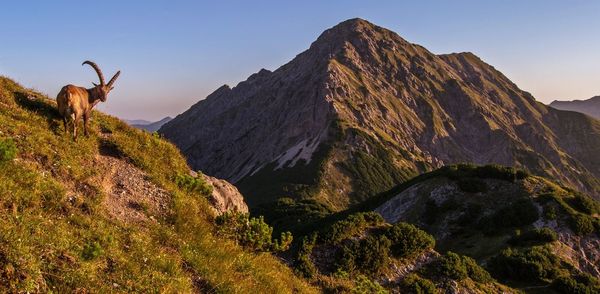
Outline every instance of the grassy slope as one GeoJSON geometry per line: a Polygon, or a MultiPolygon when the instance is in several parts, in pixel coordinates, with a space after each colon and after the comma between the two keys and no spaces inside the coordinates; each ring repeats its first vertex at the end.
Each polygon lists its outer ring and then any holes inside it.
{"type": "Polygon", "coordinates": [[[0,139],[12,138],[18,149],[18,158],[0,166],[0,288],[16,291],[63,292],[81,289],[103,292],[182,292],[201,291],[270,293],[279,292],[311,292],[315,290],[294,276],[289,269],[270,254],[255,254],[244,251],[232,243],[213,236],[212,216],[204,199],[193,194],[179,190],[173,181],[174,175],[187,172],[188,167],[177,149],[165,141],[130,127],[114,118],[95,111],[91,125],[91,135],[74,143],[64,132],[58,118],[54,102],[37,93],[23,88],[7,78],[0,77],[0,139]],[[104,193],[98,180],[105,171],[93,162],[103,144],[111,145],[149,176],[151,181],[167,190],[173,196],[166,217],[143,224],[122,223],[109,217],[101,205],[104,193]],[[112,135],[100,137],[100,132],[112,135]]]}

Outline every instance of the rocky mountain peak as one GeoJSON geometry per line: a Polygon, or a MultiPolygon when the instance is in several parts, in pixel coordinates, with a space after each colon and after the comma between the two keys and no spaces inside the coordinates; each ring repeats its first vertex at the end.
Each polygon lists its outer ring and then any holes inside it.
{"type": "Polygon", "coordinates": [[[600,159],[596,156],[600,142],[600,122],[547,108],[493,67],[470,52],[436,55],[419,45],[409,43],[393,32],[360,19],[351,19],[326,30],[309,48],[291,61],[272,72],[261,70],[233,88],[221,88],[164,126],[160,132],[180,147],[194,168],[233,182],[247,198],[250,207],[285,196],[317,198],[334,209],[340,209],[367,198],[415,175],[450,163],[471,162],[481,164],[494,163],[528,168],[533,173],[553,178],[596,195],[600,189],[600,159]],[[580,140],[577,134],[584,132],[586,140],[580,140]]]}

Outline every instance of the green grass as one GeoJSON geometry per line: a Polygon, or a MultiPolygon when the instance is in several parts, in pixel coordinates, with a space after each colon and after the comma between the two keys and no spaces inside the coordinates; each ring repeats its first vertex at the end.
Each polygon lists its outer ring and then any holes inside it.
{"type": "Polygon", "coordinates": [[[255,254],[244,250],[232,242],[215,236],[213,218],[203,194],[207,190],[180,188],[176,176],[187,174],[188,170],[185,160],[173,145],[157,137],[129,127],[117,119],[95,111],[92,117],[90,137],[80,137],[76,143],[64,132],[53,101],[36,92],[25,89],[9,79],[0,77],[0,139],[13,141],[17,156],[0,164],[0,288],[10,292],[48,292],[59,293],[88,290],[99,292],[189,293],[195,291],[227,293],[254,292],[258,293],[315,292],[312,288],[294,275],[290,269],[268,253],[255,254]],[[108,171],[94,161],[100,152],[111,152],[143,170],[151,181],[168,191],[172,198],[165,216],[144,224],[122,222],[108,216],[102,204],[105,195],[99,179],[108,171]]]}

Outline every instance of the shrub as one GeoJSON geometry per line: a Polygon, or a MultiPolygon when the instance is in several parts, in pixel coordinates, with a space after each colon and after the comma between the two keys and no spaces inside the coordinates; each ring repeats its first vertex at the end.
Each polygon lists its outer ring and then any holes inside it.
{"type": "Polygon", "coordinates": [[[351,293],[356,294],[381,294],[390,293],[388,291],[376,282],[372,281],[367,277],[363,275],[358,275],[355,281],[355,285],[354,289],[352,289],[351,293]]]}
{"type": "Polygon", "coordinates": [[[428,213],[425,216],[425,224],[432,225],[441,215],[450,211],[454,211],[460,207],[460,204],[452,197],[443,202],[438,206],[436,202],[432,199],[429,199],[426,203],[426,209],[428,213]]]}
{"type": "Polygon", "coordinates": [[[457,180],[467,177],[490,178],[509,181],[513,181],[527,178],[530,174],[524,170],[519,170],[512,167],[507,167],[494,164],[482,166],[477,166],[470,163],[463,163],[460,164],[442,167],[439,171],[439,173],[452,179],[457,180]]]}
{"type": "Polygon", "coordinates": [[[16,157],[17,153],[17,149],[12,139],[8,138],[9,139],[0,139],[0,164],[13,160],[16,157]]]}
{"type": "Polygon", "coordinates": [[[279,230],[287,230],[291,231],[296,235],[304,235],[321,228],[316,222],[323,219],[334,212],[326,206],[314,199],[294,199],[285,197],[273,202],[264,203],[252,209],[253,213],[257,215],[263,215],[268,223],[274,226],[275,232],[279,230]]]}
{"type": "Polygon", "coordinates": [[[472,258],[459,255],[453,252],[448,252],[431,265],[430,270],[435,275],[446,277],[455,280],[460,281],[469,278],[477,282],[486,283],[493,280],[488,272],[477,264],[472,258]]]}
{"type": "Polygon", "coordinates": [[[296,271],[306,278],[312,278],[317,274],[317,270],[314,264],[311,259],[311,255],[317,239],[318,235],[315,233],[310,236],[305,236],[303,239],[296,256],[295,265],[296,271]]]}
{"type": "Polygon", "coordinates": [[[493,164],[491,165],[486,165],[478,168],[477,173],[480,177],[485,178],[491,178],[505,180],[510,181],[514,181],[520,178],[521,179],[527,176],[526,172],[517,173],[517,170],[515,168],[502,166],[493,164]]]}
{"type": "Polygon", "coordinates": [[[586,214],[591,214],[600,213],[600,203],[593,199],[583,194],[579,193],[575,193],[574,197],[567,199],[570,206],[579,211],[586,214]]]}
{"type": "Polygon", "coordinates": [[[84,247],[81,255],[84,260],[92,260],[102,255],[103,254],[103,250],[101,246],[98,242],[94,241],[87,244],[84,247]]]}
{"type": "Polygon", "coordinates": [[[467,269],[462,260],[461,256],[452,252],[448,252],[437,261],[438,274],[458,281],[462,280],[468,277],[468,273],[467,269]]]}
{"type": "Polygon", "coordinates": [[[427,294],[434,294],[438,292],[433,282],[427,279],[421,277],[415,274],[411,274],[402,280],[400,284],[400,288],[402,293],[427,294]]]}
{"type": "Polygon", "coordinates": [[[484,233],[493,234],[498,232],[504,229],[525,226],[531,224],[539,218],[539,214],[537,208],[531,199],[521,199],[499,210],[491,216],[484,217],[480,222],[480,226],[484,228],[484,233]]]}
{"type": "Polygon", "coordinates": [[[483,268],[477,264],[475,260],[467,256],[462,256],[462,260],[467,270],[468,276],[473,280],[477,282],[483,283],[487,283],[493,281],[493,280],[489,272],[488,272],[483,268]]]}
{"type": "Polygon", "coordinates": [[[361,212],[350,215],[345,219],[337,222],[332,225],[324,235],[324,242],[334,244],[338,244],[343,240],[362,232],[366,227],[383,224],[385,221],[377,212],[361,212]]]}
{"type": "Polygon", "coordinates": [[[548,220],[553,220],[557,219],[557,211],[555,206],[546,206],[544,210],[544,218],[546,218],[548,220]]]}
{"type": "Polygon", "coordinates": [[[264,222],[264,218],[261,216],[257,218],[250,218],[248,214],[244,214],[235,212],[229,212],[221,215],[216,218],[217,230],[218,234],[234,240],[241,245],[252,250],[259,251],[284,251],[288,249],[292,242],[292,236],[290,232],[283,232],[280,237],[280,240],[273,240],[272,237],[273,228],[264,222]]]}
{"type": "Polygon", "coordinates": [[[577,214],[571,215],[571,217],[570,226],[576,234],[581,235],[579,236],[587,235],[593,232],[594,232],[594,223],[591,217],[583,214],[575,213],[577,214]]]}
{"type": "Polygon", "coordinates": [[[537,246],[521,250],[509,249],[504,250],[498,255],[494,257],[490,260],[489,267],[494,275],[500,278],[513,280],[528,281],[541,281],[545,279],[550,279],[554,277],[559,273],[560,267],[560,260],[545,247],[537,246]]]}
{"type": "Polygon", "coordinates": [[[563,276],[558,278],[554,280],[551,286],[560,293],[571,294],[569,293],[585,294],[600,293],[600,284],[597,279],[593,277],[588,274],[583,274],[575,276],[563,276]]]}
{"type": "Polygon", "coordinates": [[[352,240],[343,246],[341,250],[342,255],[338,267],[351,273],[355,271],[358,271],[364,274],[375,275],[381,272],[389,263],[389,254],[391,243],[385,236],[379,235],[381,236],[367,236],[366,238],[359,240],[352,240]]]}
{"type": "Polygon", "coordinates": [[[394,256],[402,258],[411,257],[435,246],[435,239],[429,234],[413,225],[405,223],[398,223],[395,224],[385,232],[385,236],[392,242],[391,251],[394,256]]]}
{"type": "Polygon", "coordinates": [[[175,177],[175,182],[179,188],[186,190],[190,192],[197,193],[202,196],[209,196],[212,192],[213,187],[204,180],[202,173],[198,172],[195,177],[187,174],[180,174],[175,177]]]}
{"type": "Polygon", "coordinates": [[[517,234],[511,238],[508,242],[510,245],[517,246],[526,246],[539,245],[555,241],[558,239],[556,232],[549,228],[542,228],[540,229],[536,229],[530,230],[522,234],[517,234]]]}
{"type": "Polygon", "coordinates": [[[466,179],[462,179],[458,180],[457,184],[460,189],[465,192],[472,193],[477,193],[481,192],[482,193],[487,192],[487,187],[486,183],[479,179],[473,178],[464,178],[466,179]]]}

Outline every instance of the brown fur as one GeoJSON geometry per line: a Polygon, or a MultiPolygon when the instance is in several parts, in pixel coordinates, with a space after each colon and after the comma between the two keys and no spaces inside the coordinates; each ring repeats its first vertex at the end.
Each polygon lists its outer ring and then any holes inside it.
{"type": "Polygon", "coordinates": [[[104,84],[104,79],[100,70],[93,62],[86,61],[82,64],[89,64],[95,69],[100,79],[100,85],[95,85],[95,87],[88,89],[82,87],[71,85],[64,86],[58,94],[57,99],[58,110],[63,119],[65,131],[68,132],[67,124],[70,119],[73,124],[73,138],[77,139],[77,122],[83,118],[84,134],[88,136],[88,130],[87,126],[93,107],[101,101],[105,103],[108,93],[113,89],[112,85],[120,73],[120,71],[115,74],[108,84],[104,84]]]}

